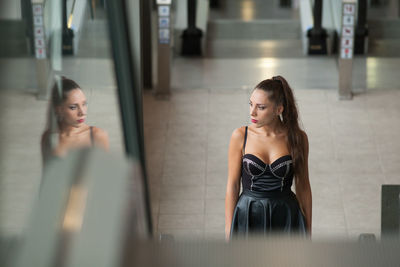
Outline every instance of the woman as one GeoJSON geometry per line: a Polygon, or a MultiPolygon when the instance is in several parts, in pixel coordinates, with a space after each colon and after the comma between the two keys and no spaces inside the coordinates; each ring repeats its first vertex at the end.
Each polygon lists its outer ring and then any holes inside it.
{"type": "Polygon", "coordinates": [[[249,103],[250,107],[251,125],[235,129],[232,134],[229,147],[228,172],[228,178],[225,205],[225,233],[227,239],[236,235],[258,233],[284,233],[311,234],[312,200],[308,172],[308,141],[306,133],[300,129],[298,121],[298,112],[292,90],[285,79],[281,76],[277,76],[259,83],[252,92],[249,103]],[[296,196],[291,190],[293,178],[296,186],[296,196]],[[240,179],[242,183],[243,191],[239,197],[240,185],[240,179]]]}
{"type": "Polygon", "coordinates": [[[43,161],[45,162],[52,156],[64,157],[71,149],[98,146],[108,151],[109,146],[108,135],[104,130],[93,126],[90,126],[85,123],[87,115],[87,101],[85,95],[78,84],[72,80],[62,77],[58,87],[57,82],[52,90],[51,101],[49,111],[49,118],[47,130],[43,133],[41,142],[43,161]],[[55,114],[56,122],[52,124],[52,114],[55,114]]]}

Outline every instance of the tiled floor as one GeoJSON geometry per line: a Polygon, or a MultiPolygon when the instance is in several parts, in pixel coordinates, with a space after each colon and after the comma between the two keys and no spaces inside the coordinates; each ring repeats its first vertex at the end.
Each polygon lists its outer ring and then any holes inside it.
{"type": "MultiPolygon", "coordinates": [[[[336,89],[338,86],[338,62],[336,56],[327,57],[314,56],[316,57],[292,58],[278,58],[274,57],[266,58],[243,58],[205,59],[179,58],[175,59],[173,64],[171,87],[177,89],[227,89],[252,88],[260,80],[279,74],[285,77],[297,89],[336,89]]],[[[393,58],[367,57],[356,57],[353,64],[353,87],[355,91],[361,92],[372,89],[400,89],[400,83],[394,78],[397,74],[396,69],[400,61],[398,57],[393,58]]]]}

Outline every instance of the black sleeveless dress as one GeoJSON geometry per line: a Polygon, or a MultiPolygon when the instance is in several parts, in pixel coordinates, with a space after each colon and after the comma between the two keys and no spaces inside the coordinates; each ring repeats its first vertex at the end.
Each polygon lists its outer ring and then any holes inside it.
{"type": "MultiPolygon", "coordinates": [[[[231,236],[244,235],[259,233],[266,234],[272,233],[305,235],[306,231],[305,217],[301,211],[299,204],[295,195],[291,190],[291,186],[293,181],[293,167],[291,155],[286,155],[279,158],[270,164],[266,164],[256,156],[251,154],[244,154],[242,161],[242,183],[243,191],[239,198],[234,211],[231,227],[231,236]]],[[[246,127],[243,152],[246,144],[248,127],[246,127]]]]}

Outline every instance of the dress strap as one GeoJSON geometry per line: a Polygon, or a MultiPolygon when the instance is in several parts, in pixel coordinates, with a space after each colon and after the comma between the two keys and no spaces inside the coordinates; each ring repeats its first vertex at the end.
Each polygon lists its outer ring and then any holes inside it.
{"type": "Polygon", "coordinates": [[[93,130],[93,126],[90,126],[90,132],[91,146],[94,146],[94,141],[93,130]]]}
{"type": "Polygon", "coordinates": [[[247,138],[248,126],[246,126],[245,129],[245,134],[243,146],[242,151],[243,156],[245,153],[245,149],[247,138]]]}

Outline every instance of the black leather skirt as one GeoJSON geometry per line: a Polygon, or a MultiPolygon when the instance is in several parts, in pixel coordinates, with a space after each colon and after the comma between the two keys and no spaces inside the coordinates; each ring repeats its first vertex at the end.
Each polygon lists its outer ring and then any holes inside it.
{"type": "Polygon", "coordinates": [[[244,190],[240,196],[235,208],[231,226],[231,237],[253,234],[284,234],[306,236],[306,227],[305,218],[300,208],[295,194],[289,188],[281,192],[282,191],[266,192],[256,192],[248,190],[244,190]]]}

